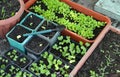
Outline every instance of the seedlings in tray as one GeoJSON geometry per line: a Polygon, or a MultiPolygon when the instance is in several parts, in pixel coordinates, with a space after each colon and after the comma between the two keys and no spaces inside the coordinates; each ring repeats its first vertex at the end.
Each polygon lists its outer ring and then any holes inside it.
{"type": "MultiPolygon", "coordinates": [[[[4,70],[0,69],[0,77],[2,77],[6,75],[4,74],[6,74],[4,70]]],[[[7,77],[8,76],[6,76],[6,77],[7,77]]]]}
{"type": "Polygon", "coordinates": [[[27,59],[24,57],[22,58],[20,58],[20,62],[25,63],[26,63],[27,59]]]}
{"type": "Polygon", "coordinates": [[[0,56],[0,69],[5,69],[6,65],[8,65],[9,64],[9,60],[4,57],[0,56]]]}
{"type": "Polygon", "coordinates": [[[43,75],[44,76],[48,76],[57,77],[57,75],[58,75],[62,76],[67,77],[63,75],[68,75],[68,73],[69,72],[65,71],[69,69],[69,66],[68,65],[64,65],[62,61],[60,59],[56,59],[53,55],[54,54],[51,54],[46,51],[45,52],[41,54],[41,56],[40,60],[39,60],[36,62],[32,63],[30,67],[29,68],[31,72],[35,73],[35,75],[39,76],[43,75]],[[52,68],[53,67],[55,68],[52,68]]]}
{"type": "Polygon", "coordinates": [[[87,49],[90,45],[91,44],[87,43],[83,44],[83,42],[76,43],[72,41],[71,42],[70,36],[66,36],[66,37],[61,35],[61,36],[58,37],[58,42],[55,44],[54,44],[52,48],[55,50],[57,51],[55,52],[60,52],[60,53],[62,56],[63,57],[69,61],[69,63],[75,63],[76,61],[76,56],[77,54],[84,55],[86,53],[87,49]]]}
{"type": "Polygon", "coordinates": [[[14,76],[17,77],[33,77],[33,74],[29,73],[25,71],[21,72],[23,71],[18,71],[20,72],[16,72],[18,73],[14,76]]]}
{"type": "Polygon", "coordinates": [[[34,75],[40,76],[41,74],[45,74],[46,76],[50,75],[50,71],[46,68],[48,67],[43,63],[44,62],[40,60],[38,63],[32,63],[32,65],[30,67],[30,71],[34,73],[36,74],[34,75]]]}
{"type": "Polygon", "coordinates": [[[17,35],[16,39],[17,37],[17,40],[21,40],[19,39],[23,36],[20,35],[17,35]]]}
{"type": "Polygon", "coordinates": [[[39,45],[40,47],[44,45],[42,44],[41,42],[39,45]]]}
{"type": "Polygon", "coordinates": [[[67,4],[63,2],[62,2],[59,0],[54,0],[50,1],[40,0],[42,1],[37,1],[35,6],[34,4],[30,9],[31,10],[32,10],[41,15],[45,17],[46,19],[57,22],[58,24],[63,25],[68,29],[78,34],[79,35],[83,36],[84,38],[91,39],[95,36],[94,31],[97,27],[98,28],[105,26],[106,22],[103,22],[96,20],[91,16],[86,16],[85,14],[78,12],[72,8],[67,4]],[[43,9],[41,9],[45,7],[44,6],[47,6],[47,10],[46,11],[43,9]],[[43,6],[40,5],[43,4],[45,5],[43,6]],[[62,17],[60,16],[58,15],[62,15],[62,17]]]}
{"type": "Polygon", "coordinates": [[[31,21],[30,26],[33,26],[33,23],[31,21]]]}
{"type": "Polygon", "coordinates": [[[90,71],[90,77],[99,77],[99,76],[95,71],[91,70],[90,71]]]}
{"type": "Polygon", "coordinates": [[[11,64],[13,65],[9,65],[6,69],[6,73],[9,74],[11,74],[11,76],[17,75],[15,74],[21,70],[21,69],[15,65],[11,64]]]}
{"type": "Polygon", "coordinates": [[[18,57],[20,53],[13,49],[12,51],[9,51],[5,54],[7,58],[8,58],[13,61],[17,61],[18,57]]]}
{"type": "Polygon", "coordinates": [[[44,31],[46,28],[45,26],[41,26],[41,27],[44,31]]]}

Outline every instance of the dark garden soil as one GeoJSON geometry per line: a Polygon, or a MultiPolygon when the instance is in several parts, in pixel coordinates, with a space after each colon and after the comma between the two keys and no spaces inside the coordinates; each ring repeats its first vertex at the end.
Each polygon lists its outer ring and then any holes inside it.
{"type": "Polygon", "coordinates": [[[39,25],[42,20],[42,19],[32,14],[28,16],[23,23],[23,25],[29,28],[34,29],[39,25]]]}
{"type": "Polygon", "coordinates": [[[82,70],[79,70],[80,77],[89,77],[91,76],[90,71],[95,72],[98,76],[95,77],[120,77],[120,35],[117,34],[111,31],[109,31],[104,38],[97,47],[94,51],[93,53],[88,59],[81,69],[82,70]]]}
{"type": "Polygon", "coordinates": [[[20,6],[19,1],[17,0],[0,0],[0,12],[1,10],[0,16],[0,20],[8,18],[14,15],[15,15],[15,13],[19,10],[20,6]]]}
{"type": "Polygon", "coordinates": [[[20,26],[16,26],[15,29],[7,36],[21,43],[28,37],[21,36],[24,34],[32,32],[20,26]],[[22,37],[18,39],[17,38],[18,34],[20,36],[22,37]]]}
{"type": "MultiPolygon", "coordinates": [[[[38,30],[39,31],[51,29],[55,29],[56,27],[57,26],[53,24],[53,23],[45,21],[40,27],[38,30]]],[[[45,35],[44,36],[49,38],[50,39],[54,36],[57,31],[54,31],[47,33],[41,35],[45,35]]]]}
{"type": "Polygon", "coordinates": [[[26,48],[30,50],[32,52],[37,54],[45,50],[48,46],[48,42],[46,40],[42,39],[37,36],[35,36],[26,44],[26,48]]]}
{"type": "Polygon", "coordinates": [[[31,60],[26,57],[22,55],[22,56],[19,57],[15,63],[22,68],[27,67],[27,65],[31,62],[29,61],[31,60]],[[23,62],[21,62],[21,58],[22,60],[23,58],[27,59],[23,62]]]}
{"type": "Polygon", "coordinates": [[[97,28],[93,31],[94,37],[91,39],[88,40],[93,40],[97,38],[97,37],[101,32],[103,30],[105,26],[101,26],[103,27],[97,28]]]}
{"type": "Polygon", "coordinates": [[[8,41],[5,39],[0,38],[0,54],[4,52],[5,51],[9,50],[10,48],[8,41]]]}
{"type": "Polygon", "coordinates": [[[60,55],[62,54],[58,51],[52,48],[50,51],[51,53],[58,57],[62,56],[60,55]]]}

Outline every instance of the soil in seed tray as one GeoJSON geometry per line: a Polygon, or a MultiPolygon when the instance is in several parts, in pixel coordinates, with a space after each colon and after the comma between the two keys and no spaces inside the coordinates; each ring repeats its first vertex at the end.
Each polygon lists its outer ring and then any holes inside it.
{"type": "Polygon", "coordinates": [[[18,59],[15,63],[21,67],[22,68],[26,67],[29,64],[30,60],[24,56],[20,56],[18,59]],[[22,58],[25,58],[26,60],[25,61],[23,60],[23,61],[21,61],[22,58]],[[24,61],[24,62],[23,61],[24,61]]]}
{"type": "Polygon", "coordinates": [[[8,18],[15,15],[15,13],[19,10],[20,6],[19,1],[17,0],[0,0],[0,12],[1,10],[0,15],[0,20],[8,18]]]}
{"type": "Polygon", "coordinates": [[[49,44],[48,43],[46,40],[39,38],[36,36],[34,37],[27,43],[26,47],[33,51],[37,53],[39,53],[45,48],[47,48],[45,47],[49,44]]]}
{"type": "MultiPolygon", "coordinates": [[[[40,27],[38,30],[39,31],[51,29],[55,29],[56,27],[53,23],[45,21],[40,27]]],[[[43,35],[46,37],[48,37],[50,39],[55,35],[56,31],[53,31],[53,32],[42,34],[43,35]]]]}
{"type": "Polygon", "coordinates": [[[34,29],[39,25],[42,20],[43,19],[41,19],[38,17],[32,14],[33,15],[29,15],[23,23],[23,25],[28,27],[29,28],[34,29]]]}
{"type": "Polygon", "coordinates": [[[59,18],[63,18],[64,16],[64,15],[59,13],[55,13],[55,17],[56,16],[59,18]]]}
{"type": "Polygon", "coordinates": [[[94,51],[93,53],[88,59],[81,69],[80,71],[79,69],[80,75],[80,77],[90,77],[93,72],[97,73],[96,74],[96,77],[120,77],[120,35],[117,34],[111,31],[109,31],[104,38],[97,47],[94,51]],[[92,71],[92,73],[89,72],[92,71]]]}
{"type": "Polygon", "coordinates": [[[28,37],[21,36],[24,34],[32,32],[20,26],[18,26],[7,36],[21,43],[28,37]],[[21,38],[17,39],[18,34],[19,36],[20,34],[21,38]]]}
{"type": "Polygon", "coordinates": [[[14,76],[19,70],[20,72],[20,68],[17,66],[12,64],[8,66],[5,70],[5,71],[7,74],[11,74],[11,77],[15,77],[14,76]],[[11,69],[12,69],[12,70],[11,71],[11,69]]]}
{"type": "Polygon", "coordinates": [[[38,31],[51,29],[55,29],[56,27],[53,23],[46,21],[40,26],[40,29],[39,27],[38,31]]]}

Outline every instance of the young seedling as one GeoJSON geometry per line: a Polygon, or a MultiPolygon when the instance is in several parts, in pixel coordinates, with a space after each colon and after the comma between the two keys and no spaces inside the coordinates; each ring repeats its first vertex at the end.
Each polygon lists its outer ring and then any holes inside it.
{"type": "Polygon", "coordinates": [[[25,63],[26,63],[27,59],[24,57],[20,59],[20,62],[25,63]]]}

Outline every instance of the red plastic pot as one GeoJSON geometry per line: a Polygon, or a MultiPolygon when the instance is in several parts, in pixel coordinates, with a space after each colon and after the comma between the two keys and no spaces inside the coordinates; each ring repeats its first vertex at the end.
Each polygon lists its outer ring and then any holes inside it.
{"type": "MultiPolygon", "coordinates": [[[[111,21],[108,17],[94,11],[86,8],[81,5],[76,3],[69,0],[62,0],[60,1],[64,2],[73,8],[77,11],[85,14],[86,15],[91,16],[95,19],[101,21],[106,22],[106,26],[105,27],[102,31],[106,30],[104,29],[106,28],[108,28],[106,27],[111,25],[111,21]]],[[[68,35],[69,32],[73,38],[77,41],[80,41],[81,40],[85,42],[93,43],[96,39],[92,40],[87,40],[89,39],[84,38],[81,36],[77,35],[77,34],[66,29],[62,32],[68,35]]]]}
{"type": "Polygon", "coordinates": [[[25,3],[25,8],[26,10],[38,0],[30,0],[25,3]]]}
{"type": "Polygon", "coordinates": [[[18,0],[20,4],[20,8],[18,12],[12,17],[2,20],[0,20],[0,37],[4,38],[7,32],[18,22],[20,18],[24,11],[24,7],[25,9],[23,0],[18,0]]]}

